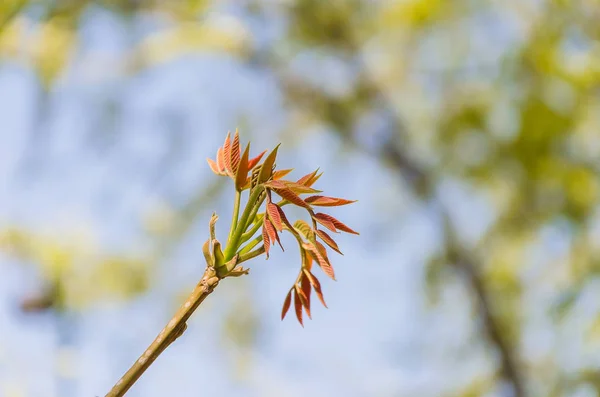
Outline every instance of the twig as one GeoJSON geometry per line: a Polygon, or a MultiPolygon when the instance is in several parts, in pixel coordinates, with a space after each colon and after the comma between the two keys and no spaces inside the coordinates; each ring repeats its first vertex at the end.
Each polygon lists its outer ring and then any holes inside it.
{"type": "Polygon", "coordinates": [[[182,305],[177,312],[140,357],[114,386],[105,397],[119,397],[124,395],[146,370],[166,348],[180,336],[181,336],[187,327],[186,322],[207,296],[211,294],[218,284],[220,280],[216,273],[215,269],[211,267],[207,267],[201,280],[196,286],[188,298],[182,305]]]}

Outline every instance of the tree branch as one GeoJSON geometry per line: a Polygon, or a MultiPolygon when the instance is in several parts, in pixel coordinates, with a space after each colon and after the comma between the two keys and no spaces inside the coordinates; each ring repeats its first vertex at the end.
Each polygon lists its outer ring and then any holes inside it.
{"type": "Polygon", "coordinates": [[[220,279],[217,276],[215,269],[211,267],[207,267],[202,278],[190,295],[182,305],[177,312],[145,351],[123,376],[113,387],[106,397],[119,397],[124,395],[161,353],[185,331],[187,327],[186,322],[207,296],[211,294],[218,284],[220,279]]]}

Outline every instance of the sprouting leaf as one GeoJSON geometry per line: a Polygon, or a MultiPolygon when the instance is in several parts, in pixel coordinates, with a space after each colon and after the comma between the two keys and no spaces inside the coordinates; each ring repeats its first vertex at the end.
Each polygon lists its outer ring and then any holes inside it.
{"type": "Polygon", "coordinates": [[[213,251],[214,265],[217,269],[218,268],[224,265],[225,261],[224,255],[222,251],[220,242],[218,240],[214,239],[212,243],[213,243],[213,251]]]}
{"type": "Polygon", "coordinates": [[[320,283],[318,279],[308,270],[304,268],[304,273],[307,277],[314,290],[317,295],[323,306],[327,308],[322,292],[320,283]]]}
{"type": "Polygon", "coordinates": [[[318,216],[323,214],[315,214],[311,217],[319,223],[324,226],[328,229],[336,233],[338,232],[335,226],[335,224],[326,218],[322,216],[318,216]]]}
{"type": "Polygon", "coordinates": [[[296,284],[294,287],[296,293],[300,299],[300,301],[306,312],[309,317],[310,318],[311,318],[310,311],[310,304],[307,297],[304,292],[300,286],[296,284]]]}
{"type": "Polygon", "coordinates": [[[268,218],[269,217],[264,217],[263,223],[266,230],[271,241],[272,242],[277,241],[281,248],[283,252],[285,250],[284,249],[280,241],[279,236],[276,231],[272,223],[268,218]]]}
{"type": "Polygon", "coordinates": [[[263,163],[260,169],[258,176],[258,184],[265,182],[269,180],[272,174],[272,169],[276,159],[278,149],[280,145],[277,145],[273,150],[267,157],[263,163]]]}
{"type": "Polygon", "coordinates": [[[311,301],[310,302],[311,292],[311,286],[310,282],[307,277],[303,272],[302,274],[300,284],[301,291],[304,305],[307,315],[312,319],[310,311],[310,307],[311,301]]]}
{"type": "Polygon", "coordinates": [[[314,233],[311,227],[304,221],[300,219],[294,223],[294,228],[300,232],[304,237],[310,241],[314,240],[314,233]]]}
{"type": "Polygon", "coordinates": [[[310,209],[310,206],[306,203],[295,193],[284,184],[280,181],[273,180],[263,184],[264,186],[272,190],[276,193],[283,198],[287,200],[291,203],[304,208],[310,209]]]}
{"type": "Polygon", "coordinates": [[[220,170],[219,172],[218,166],[216,162],[209,158],[207,158],[207,163],[208,161],[209,166],[213,172],[214,173],[218,175],[220,175],[220,170]]]}
{"type": "Polygon", "coordinates": [[[283,230],[282,222],[281,218],[280,213],[278,210],[279,207],[275,204],[269,201],[266,205],[266,211],[271,221],[276,229],[276,230],[281,231],[283,230]]]}
{"type": "Polygon", "coordinates": [[[292,181],[282,180],[281,182],[285,184],[286,186],[287,187],[295,193],[300,194],[309,194],[318,193],[322,192],[322,191],[314,189],[310,187],[292,181]]]}
{"type": "Polygon", "coordinates": [[[305,250],[309,252],[309,253],[325,273],[327,275],[335,281],[335,274],[333,268],[326,257],[322,255],[319,251],[316,246],[310,243],[303,243],[302,245],[305,250]]]}
{"type": "Polygon", "coordinates": [[[248,165],[248,169],[251,170],[258,164],[264,155],[267,151],[268,150],[265,150],[257,156],[249,160],[248,165]]]}
{"type": "Polygon", "coordinates": [[[231,167],[231,143],[230,132],[228,132],[223,147],[223,159],[225,167],[224,167],[227,171],[228,175],[233,176],[233,173],[231,167]]]}
{"type": "Polygon", "coordinates": [[[285,176],[290,173],[294,169],[285,169],[283,170],[278,170],[273,173],[273,179],[276,180],[283,178],[285,176]]]}
{"type": "Polygon", "coordinates": [[[210,251],[210,239],[207,239],[202,248],[206,263],[208,267],[214,267],[214,259],[211,254],[210,251]]]}
{"type": "Polygon", "coordinates": [[[296,316],[300,324],[303,326],[302,309],[302,302],[301,302],[297,292],[295,288],[294,290],[294,304],[296,316]]]}
{"type": "Polygon", "coordinates": [[[350,200],[339,198],[324,196],[315,195],[317,196],[311,196],[304,199],[304,201],[312,205],[317,206],[340,206],[350,204],[356,202],[356,200],[350,200]]]}
{"type": "Polygon", "coordinates": [[[292,290],[290,289],[285,299],[283,304],[281,316],[281,320],[283,320],[285,317],[289,309],[291,304],[292,290]]]}
{"type": "Polygon", "coordinates": [[[316,233],[327,245],[340,254],[343,255],[343,254],[339,249],[338,245],[337,244],[325,231],[317,229],[316,233]]]}
{"type": "Polygon", "coordinates": [[[216,162],[219,170],[225,170],[225,162],[224,158],[223,147],[219,147],[217,151],[216,158],[216,162]]]}
{"type": "Polygon", "coordinates": [[[297,181],[297,183],[301,184],[308,187],[312,186],[317,180],[321,177],[322,173],[317,175],[319,168],[314,171],[304,176],[297,181]]]}
{"type": "Polygon", "coordinates": [[[236,130],[233,141],[231,145],[229,160],[231,170],[233,175],[236,175],[240,161],[240,148],[239,133],[237,129],[236,130]]]}
{"type": "Polygon", "coordinates": [[[266,259],[269,259],[270,240],[268,232],[266,227],[266,223],[264,222],[263,221],[262,235],[263,239],[263,243],[265,250],[266,255],[266,259]]]}
{"type": "Polygon", "coordinates": [[[237,191],[242,191],[246,183],[248,171],[248,160],[250,145],[250,143],[248,143],[244,151],[239,163],[236,174],[236,179],[235,181],[237,191]]]}
{"type": "Polygon", "coordinates": [[[337,229],[345,232],[354,234],[358,235],[359,233],[350,228],[346,225],[340,221],[333,217],[327,214],[320,213],[316,213],[313,217],[314,218],[320,223],[327,227],[324,223],[323,223],[318,220],[324,220],[328,221],[334,225],[335,229],[337,229]]]}

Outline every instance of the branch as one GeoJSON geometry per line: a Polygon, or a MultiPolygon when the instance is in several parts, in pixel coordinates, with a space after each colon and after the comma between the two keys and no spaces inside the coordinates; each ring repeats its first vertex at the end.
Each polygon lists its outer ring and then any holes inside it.
{"type": "Polygon", "coordinates": [[[114,386],[105,397],[119,397],[124,395],[161,353],[185,331],[187,327],[186,322],[207,296],[211,294],[218,284],[220,280],[213,267],[207,267],[202,278],[190,295],[172,318],[140,357],[114,386]]]}

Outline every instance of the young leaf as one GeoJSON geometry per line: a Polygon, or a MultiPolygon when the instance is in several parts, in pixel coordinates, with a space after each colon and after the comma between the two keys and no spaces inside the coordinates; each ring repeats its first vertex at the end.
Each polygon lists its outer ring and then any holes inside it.
{"type": "Polygon", "coordinates": [[[301,233],[304,237],[310,241],[314,240],[314,233],[312,229],[305,221],[301,220],[297,220],[294,224],[294,228],[301,233]]]}
{"type": "Polygon", "coordinates": [[[317,180],[321,177],[322,173],[317,175],[319,168],[314,171],[304,176],[297,181],[297,183],[301,184],[308,187],[312,186],[317,180]]]}
{"type": "Polygon", "coordinates": [[[231,167],[231,143],[230,132],[227,133],[223,147],[223,159],[225,167],[224,167],[226,170],[228,175],[233,176],[233,173],[231,167]]]}
{"type": "Polygon", "coordinates": [[[249,160],[248,165],[248,169],[251,170],[258,164],[264,155],[267,151],[268,150],[265,150],[257,156],[249,160]]]}
{"type": "Polygon", "coordinates": [[[296,289],[294,289],[294,304],[296,316],[299,322],[302,326],[303,328],[302,309],[302,303],[297,293],[296,289]]]}
{"type": "Polygon", "coordinates": [[[328,229],[336,233],[337,233],[337,230],[333,222],[330,221],[330,220],[323,216],[324,214],[317,213],[312,216],[312,218],[322,225],[326,227],[328,229]]]}
{"type": "Polygon", "coordinates": [[[307,315],[312,319],[310,311],[310,306],[311,300],[310,302],[311,292],[311,286],[310,282],[307,277],[303,272],[302,274],[300,284],[301,290],[304,297],[304,301],[307,303],[304,305],[307,315]]]}
{"type": "Polygon", "coordinates": [[[283,252],[285,250],[284,249],[280,241],[279,236],[276,231],[271,221],[265,217],[264,220],[264,226],[267,232],[269,237],[272,242],[277,241],[281,248],[283,252]]]}
{"type": "Polygon", "coordinates": [[[323,305],[323,306],[327,308],[321,289],[321,286],[319,280],[308,270],[304,269],[304,272],[313,288],[319,299],[323,305]]]}
{"type": "Polygon", "coordinates": [[[290,230],[294,229],[288,220],[282,208],[275,204],[274,205],[276,206],[279,213],[281,219],[284,225],[290,230]]]}
{"type": "Polygon", "coordinates": [[[284,184],[281,181],[273,180],[263,184],[264,186],[272,190],[276,193],[283,198],[287,200],[291,203],[304,208],[310,209],[310,205],[306,203],[295,193],[284,184]]]}
{"type": "Polygon", "coordinates": [[[236,175],[240,161],[240,147],[239,134],[237,128],[236,130],[233,141],[231,145],[229,161],[231,170],[233,175],[236,175]]]}
{"type": "Polygon", "coordinates": [[[270,242],[270,238],[266,227],[266,221],[267,220],[263,221],[262,235],[263,239],[263,243],[265,250],[267,260],[269,257],[270,242]]]}
{"type": "Polygon", "coordinates": [[[285,299],[283,304],[281,316],[281,320],[283,320],[285,317],[289,309],[291,304],[292,290],[290,289],[285,299]]]}
{"type": "Polygon", "coordinates": [[[325,273],[331,278],[335,281],[335,274],[333,268],[328,261],[327,258],[322,255],[316,247],[310,243],[303,243],[303,248],[309,252],[309,253],[325,273]]]}
{"type": "Polygon", "coordinates": [[[280,181],[286,185],[286,187],[287,187],[295,193],[300,194],[309,194],[318,193],[322,192],[322,191],[314,189],[310,187],[295,182],[284,180],[280,181]]]}
{"type": "Polygon", "coordinates": [[[208,162],[210,168],[215,174],[220,175],[220,170],[219,172],[218,166],[216,162],[209,158],[207,158],[207,162],[208,162]]]}
{"type": "Polygon", "coordinates": [[[269,180],[272,174],[272,169],[275,162],[279,146],[278,144],[273,150],[267,157],[263,163],[260,169],[258,176],[258,184],[263,183],[269,180]]]}
{"type": "Polygon", "coordinates": [[[269,201],[266,205],[266,211],[271,221],[276,229],[276,230],[281,231],[283,230],[282,222],[280,214],[278,210],[279,207],[275,204],[269,201]]]}
{"type": "Polygon", "coordinates": [[[285,176],[290,173],[294,169],[285,169],[283,170],[278,170],[273,173],[273,179],[276,180],[283,178],[285,176]]]}
{"type": "MultiPolygon", "coordinates": [[[[325,220],[330,222],[330,223],[334,225],[335,229],[354,234],[358,235],[359,233],[350,228],[346,225],[340,221],[333,217],[329,215],[321,213],[317,213],[313,216],[317,221],[321,220],[325,220]]],[[[322,223],[323,225],[327,227],[326,225],[322,223]]]]}
{"type": "Polygon", "coordinates": [[[312,205],[317,206],[340,206],[350,204],[356,202],[356,200],[348,200],[339,198],[315,195],[317,196],[311,196],[304,199],[304,201],[312,205]]]}
{"type": "Polygon", "coordinates": [[[339,248],[337,244],[325,231],[317,229],[316,233],[327,245],[340,254],[343,255],[343,254],[339,249],[339,248]]]}
{"type": "Polygon", "coordinates": [[[216,161],[218,169],[221,171],[225,170],[225,163],[223,149],[222,147],[219,147],[217,151],[216,157],[216,161]]]}
{"type": "Polygon", "coordinates": [[[238,191],[242,191],[246,183],[248,171],[248,160],[250,145],[250,143],[248,143],[244,151],[238,166],[236,174],[235,184],[238,191]]]}
{"type": "Polygon", "coordinates": [[[301,303],[305,310],[310,319],[311,318],[310,311],[310,303],[302,288],[297,283],[294,287],[297,294],[300,299],[301,303]]]}

